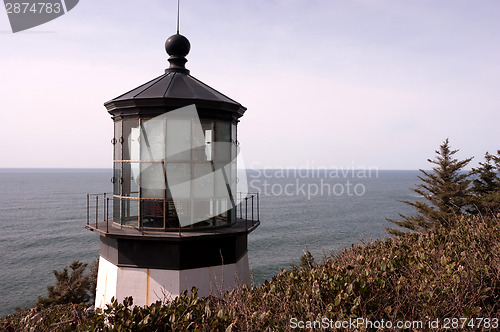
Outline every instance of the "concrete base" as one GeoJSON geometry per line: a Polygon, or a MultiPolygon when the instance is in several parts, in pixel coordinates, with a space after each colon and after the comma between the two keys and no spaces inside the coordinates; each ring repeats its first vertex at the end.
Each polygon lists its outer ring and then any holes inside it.
{"type": "Polygon", "coordinates": [[[236,263],[230,264],[183,270],[170,270],[127,267],[119,267],[100,256],[95,304],[96,308],[104,308],[106,304],[110,303],[113,297],[120,302],[126,297],[132,296],[134,304],[139,306],[148,305],[159,300],[172,300],[183,291],[198,287],[198,296],[206,296],[211,295],[219,297],[226,291],[243,284],[250,284],[250,278],[248,256],[246,252],[236,263]]]}

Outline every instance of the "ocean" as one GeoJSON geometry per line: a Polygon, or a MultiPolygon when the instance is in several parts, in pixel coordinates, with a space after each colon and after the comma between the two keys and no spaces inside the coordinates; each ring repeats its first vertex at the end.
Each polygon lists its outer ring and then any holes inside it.
{"type": "MultiPolygon", "coordinates": [[[[249,192],[260,192],[260,227],[250,234],[248,245],[250,266],[254,283],[258,284],[298,262],[306,247],[318,261],[358,242],[389,237],[384,229],[392,226],[385,218],[397,219],[399,213],[414,214],[414,209],[398,201],[418,199],[410,189],[418,183],[419,171],[390,171],[373,169],[315,170],[268,170],[247,170],[249,192]]],[[[47,296],[47,286],[55,284],[54,269],[59,270],[77,260],[91,264],[98,258],[99,240],[97,235],[85,229],[86,217],[86,194],[110,192],[113,188],[111,183],[112,169],[0,169],[0,317],[15,312],[15,308],[33,306],[39,296],[47,296]]]]}

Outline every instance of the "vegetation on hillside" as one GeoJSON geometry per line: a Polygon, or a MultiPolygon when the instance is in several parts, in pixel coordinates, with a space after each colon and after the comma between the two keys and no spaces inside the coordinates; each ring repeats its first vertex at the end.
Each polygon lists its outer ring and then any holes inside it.
{"type": "Polygon", "coordinates": [[[37,306],[44,307],[59,304],[66,304],[88,302],[94,297],[97,272],[97,264],[95,263],[90,274],[84,274],[87,265],[78,261],[74,261],[69,267],[66,267],[61,271],[54,270],[53,273],[56,279],[56,284],[47,287],[48,293],[47,297],[38,296],[37,306]]]}
{"type": "MultiPolygon", "coordinates": [[[[420,321],[425,325],[429,320],[458,317],[468,318],[467,324],[479,324],[474,319],[479,317],[500,318],[500,226],[498,218],[477,216],[457,218],[454,229],[447,230],[443,228],[425,233],[409,233],[388,240],[356,245],[330,257],[320,264],[283,271],[259,287],[245,287],[230,292],[222,299],[197,297],[195,289],[191,294],[186,292],[171,302],[158,302],[147,307],[133,307],[130,298],[121,303],[115,302],[104,311],[105,315],[95,314],[84,319],[79,329],[91,331],[266,331],[290,330],[294,322],[305,321],[340,322],[363,317],[366,322],[395,321],[420,321]]],[[[38,325],[41,330],[49,330],[55,326],[60,330],[72,328],[69,321],[71,306],[50,307],[43,312],[45,319],[38,325]]],[[[24,326],[20,322],[26,311],[3,318],[19,330],[24,326]]]]}
{"type": "Polygon", "coordinates": [[[452,157],[457,151],[450,148],[447,139],[437,152],[433,172],[423,171],[422,183],[414,190],[424,198],[419,202],[405,202],[416,208],[418,214],[393,223],[413,231],[392,230],[394,238],[355,245],[329,257],[317,265],[313,256],[307,251],[301,259],[301,264],[283,271],[260,286],[246,286],[229,292],[221,299],[210,297],[198,298],[196,288],[170,301],[160,301],[145,307],[133,306],[133,298],[127,298],[121,303],[115,301],[101,312],[90,313],[75,321],[73,313],[82,311],[91,305],[84,303],[70,305],[86,300],[89,291],[95,288],[95,274],[84,275],[85,264],[76,262],[62,271],[54,271],[57,281],[56,285],[48,287],[48,298],[39,298],[39,305],[43,306],[41,313],[29,313],[28,308],[0,320],[0,327],[7,331],[24,331],[32,329],[40,331],[69,331],[78,329],[84,331],[288,331],[298,327],[335,330],[373,330],[400,322],[410,323],[406,330],[445,330],[463,328],[470,330],[490,330],[500,326],[500,151],[495,155],[486,154],[485,161],[470,173],[463,172],[463,167],[471,160],[458,161],[452,157]]]}

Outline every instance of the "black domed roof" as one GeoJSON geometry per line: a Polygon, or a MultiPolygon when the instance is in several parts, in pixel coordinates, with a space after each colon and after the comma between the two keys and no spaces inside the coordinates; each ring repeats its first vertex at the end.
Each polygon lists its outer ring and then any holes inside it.
{"type": "Polygon", "coordinates": [[[110,114],[120,110],[135,108],[160,107],[171,106],[180,107],[194,104],[198,107],[203,107],[213,109],[219,109],[227,111],[235,112],[236,117],[241,117],[246,109],[239,103],[190,75],[190,72],[184,67],[187,61],[185,57],[190,52],[190,44],[187,38],[179,34],[175,34],[167,39],[165,46],[167,52],[170,56],[168,60],[170,63],[170,67],[166,69],[164,74],[149,81],[109,101],[104,104],[110,114]]]}

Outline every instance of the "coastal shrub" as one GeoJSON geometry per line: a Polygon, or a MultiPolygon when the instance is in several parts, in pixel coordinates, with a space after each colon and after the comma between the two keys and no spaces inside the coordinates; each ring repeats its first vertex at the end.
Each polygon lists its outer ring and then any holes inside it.
{"type": "Polygon", "coordinates": [[[464,218],[456,219],[456,227],[449,230],[442,229],[424,234],[410,233],[397,238],[373,242],[366,245],[355,245],[351,248],[331,257],[324,262],[309,269],[284,271],[257,289],[244,288],[227,294],[226,304],[235,309],[237,330],[290,330],[290,323],[293,318],[303,321],[321,320],[326,317],[334,321],[362,317],[374,321],[418,320],[424,322],[437,318],[452,317],[500,317],[500,226],[497,218],[464,218]]]}
{"type": "MultiPolygon", "coordinates": [[[[253,287],[247,286],[230,291],[221,299],[210,297],[198,298],[196,289],[182,294],[170,302],[158,302],[146,307],[133,306],[133,300],[129,297],[121,303],[115,301],[100,313],[85,318],[79,330],[88,331],[291,331],[293,321],[321,321],[326,318],[333,322],[359,318],[374,321],[420,321],[424,324],[431,320],[449,318],[500,318],[500,223],[498,218],[481,216],[468,217],[462,216],[454,221],[455,227],[448,229],[441,228],[425,233],[407,233],[402,236],[353,246],[329,257],[319,264],[309,264],[304,268],[295,267],[281,272],[261,285],[253,287]]],[[[44,320],[39,326],[40,330],[70,330],[75,327],[67,322],[71,306],[55,306],[43,310],[44,320]]],[[[23,315],[6,316],[0,323],[0,327],[8,321],[18,331],[22,331],[24,327],[21,322],[23,315]]]]}
{"type": "Polygon", "coordinates": [[[63,304],[87,302],[90,298],[90,276],[84,274],[87,264],[75,260],[69,267],[66,267],[60,271],[54,270],[53,273],[56,279],[56,284],[47,287],[48,293],[47,297],[43,297],[39,296],[37,306],[48,306],[56,304],[63,304]]]}

